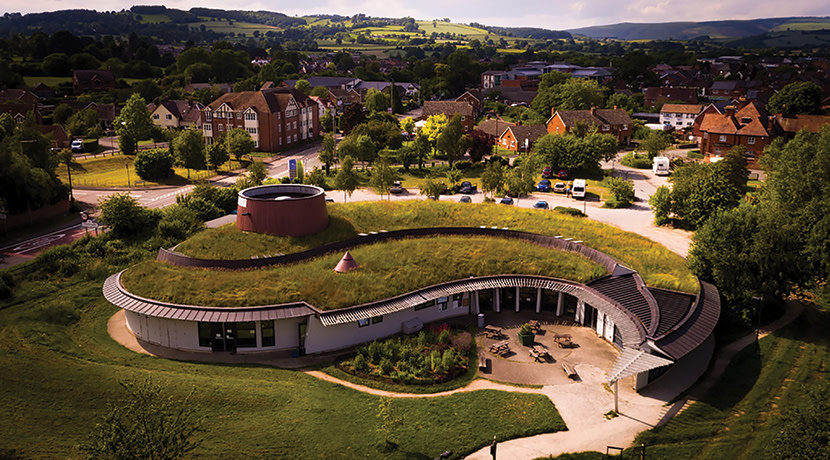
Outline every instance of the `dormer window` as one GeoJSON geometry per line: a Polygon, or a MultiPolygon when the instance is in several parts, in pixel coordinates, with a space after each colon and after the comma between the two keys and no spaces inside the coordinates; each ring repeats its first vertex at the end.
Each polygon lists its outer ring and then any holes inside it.
{"type": "Polygon", "coordinates": [[[748,117],[742,117],[741,120],[741,124],[744,125],[751,123],[752,119],[748,117]]]}

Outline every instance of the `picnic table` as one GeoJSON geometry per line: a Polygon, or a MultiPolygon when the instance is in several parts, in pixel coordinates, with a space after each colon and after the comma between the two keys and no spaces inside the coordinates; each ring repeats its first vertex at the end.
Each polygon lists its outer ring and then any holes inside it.
{"type": "Polygon", "coordinates": [[[564,371],[565,371],[569,378],[574,378],[578,377],[576,370],[573,365],[566,361],[562,360],[561,363],[562,366],[564,371]]]}
{"type": "Polygon", "coordinates": [[[540,321],[533,319],[535,320],[529,320],[527,324],[529,325],[532,330],[536,333],[539,333],[541,330],[541,326],[539,322],[540,321]]]}
{"type": "Polygon", "coordinates": [[[502,356],[510,352],[509,343],[507,340],[504,340],[490,345],[489,351],[495,354],[502,356]]]}
{"type": "Polygon", "coordinates": [[[554,334],[554,341],[558,344],[560,348],[565,348],[573,346],[572,338],[571,334],[554,334]]]}
{"type": "Polygon", "coordinates": [[[531,347],[529,352],[530,356],[534,358],[534,360],[539,361],[546,361],[551,358],[551,356],[548,351],[548,350],[540,346],[536,345],[531,347]]]}
{"type": "Polygon", "coordinates": [[[490,325],[488,325],[484,327],[484,328],[486,335],[490,338],[499,338],[504,337],[504,334],[502,328],[490,325]]]}

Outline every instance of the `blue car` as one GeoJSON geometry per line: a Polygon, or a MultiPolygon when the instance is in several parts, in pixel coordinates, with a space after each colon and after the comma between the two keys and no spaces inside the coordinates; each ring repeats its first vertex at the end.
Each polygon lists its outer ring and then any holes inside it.
{"type": "Polygon", "coordinates": [[[549,206],[547,202],[545,201],[538,201],[534,203],[533,208],[538,209],[549,209],[549,206]]]}
{"type": "Polygon", "coordinates": [[[513,204],[513,200],[511,197],[507,196],[506,196],[500,200],[499,203],[500,204],[511,205],[513,204]]]}
{"type": "Polygon", "coordinates": [[[543,179],[538,183],[537,190],[540,192],[550,192],[551,188],[551,181],[547,179],[543,179]]]}

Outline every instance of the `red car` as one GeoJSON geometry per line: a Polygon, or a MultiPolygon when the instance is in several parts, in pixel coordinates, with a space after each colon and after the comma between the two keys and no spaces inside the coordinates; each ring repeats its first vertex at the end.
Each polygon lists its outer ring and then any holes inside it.
{"type": "Polygon", "coordinates": [[[552,177],[552,168],[549,166],[547,166],[543,168],[542,174],[542,178],[544,178],[548,179],[552,177]]]}
{"type": "Polygon", "coordinates": [[[568,173],[567,169],[560,169],[558,172],[557,177],[560,179],[567,179],[568,177],[568,173]]]}

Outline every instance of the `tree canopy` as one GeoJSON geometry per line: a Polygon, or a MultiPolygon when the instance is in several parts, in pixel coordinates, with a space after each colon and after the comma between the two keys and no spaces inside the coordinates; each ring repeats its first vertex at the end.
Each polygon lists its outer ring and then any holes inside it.
{"type": "Polygon", "coordinates": [[[149,137],[153,124],[146,102],[138,93],[134,93],[127,101],[119,114],[114,121],[114,129],[119,138],[119,145],[123,154],[128,155],[132,155],[135,151],[138,141],[149,137]]]}
{"type": "Polygon", "coordinates": [[[813,82],[795,82],[786,85],[783,89],[771,96],[767,105],[767,110],[773,114],[782,113],[787,115],[802,114],[823,114],[822,103],[823,98],[821,86],[813,82]]]}

